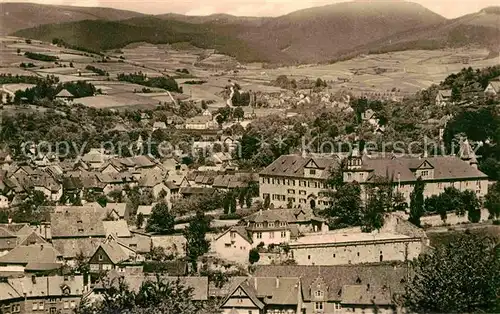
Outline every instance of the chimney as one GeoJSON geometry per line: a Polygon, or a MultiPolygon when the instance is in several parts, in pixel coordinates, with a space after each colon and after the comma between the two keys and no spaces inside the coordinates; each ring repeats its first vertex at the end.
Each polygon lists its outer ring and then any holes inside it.
{"type": "Polygon", "coordinates": [[[279,278],[280,277],[276,277],[276,289],[278,289],[280,285],[279,278]]]}

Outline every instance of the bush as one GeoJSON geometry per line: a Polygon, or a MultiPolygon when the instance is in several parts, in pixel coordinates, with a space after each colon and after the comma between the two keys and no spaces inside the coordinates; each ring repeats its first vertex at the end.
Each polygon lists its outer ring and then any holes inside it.
{"type": "Polygon", "coordinates": [[[254,248],[249,251],[249,260],[250,264],[252,264],[256,263],[260,260],[260,256],[259,252],[257,248],[254,248]]]}
{"type": "Polygon", "coordinates": [[[240,214],[236,213],[231,213],[227,214],[224,214],[220,215],[219,219],[222,220],[233,220],[240,219],[243,217],[240,214]]]}
{"type": "Polygon", "coordinates": [[[58,58],[58,57],[42,54],[41,53],[25,52],[25,56],[31,59],[36,60],[49,62],[53,62],[59,59],[58,58]]]}

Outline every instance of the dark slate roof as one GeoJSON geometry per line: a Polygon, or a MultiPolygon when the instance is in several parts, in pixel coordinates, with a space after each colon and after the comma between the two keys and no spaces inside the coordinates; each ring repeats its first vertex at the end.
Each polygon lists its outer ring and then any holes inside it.
{"type": "Polygon", "coordinates": [[[310,288],[312,284],[317,278],[321,278],[328,286],[327,300],[332,301],[341,301],[344,286],[353,285],[361,285],[373,287],[386,287],[390,289],[392,293],[400,293],[404,291],[404,286],[407,276],[407,267],[402,265],[396,266],[388,264],[379,264],[375,265],[350,265],[328,266],[276,266],[272,265],[266,266],[256,266],[255,276],[260,277],[299,277],[301,280],[303,297],[305,301],[311,301],[311,293],[310,288]]]}
{"type": "MultiPolygon", "coordinates": [[[[297,177],[304,177],[304,170],[306,165],[312,160],[320,169],[329,170],[338,167],[340,160],[336,156],[326,157],[320,157],[312,155],[305,156],[299,155],[282,155],[262,171],[261,170],[260,175],[278,176],[297,177]]],[[[321,178],[327,179],[330,175],[330,171],[324,171],[321,178]]]]}

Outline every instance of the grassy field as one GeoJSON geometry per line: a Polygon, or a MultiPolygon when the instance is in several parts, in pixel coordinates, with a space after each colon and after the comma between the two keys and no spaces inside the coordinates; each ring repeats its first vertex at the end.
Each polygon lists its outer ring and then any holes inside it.
{"type": "Polygon", "coordinates": [[[120,108],[157,105],[159,101],[170,101],[170,96],[163,94],[140,94],[143,86],[116,81],[116,74],[123,73],[143,72],[149,77],[164,75],[175,76],[184,93],[178,98],[196,101],[209,100],[214,102],[209,108],[214,109],[226,105],[226,101],[221,96],[222,90],[232,82],[236,82],[245,90],[267,93],[282,93],[282,89],[269,85],[271,81],[282,75],[297,79],[307,78],[314,80],[318,77],[329,82],[331,92],[335,93],[343,89],[359,95],[367,93],[382,93],[397,89],[399,96],[408,95],[441,81],[448,75],[465,67],[479,68],[499,64],[499,58],[487,59],[488,51],[484,49],[473,49],[419,50],[360,56],[353,59],[332,64],[291,66],[271,69],[264,69],[262,64],[257,63],[240,65],[233,58],[219,54],[215,54],[213,50],[196,48],[189,45],[155,45],[143,43],[132,44],[122,49],[107,52],[112,58],[103,64],[99,57],[84,56],[82,52],[61,48],[47,43],[33,42],[29,44],[22,39],[10,37],[0,37],[0,73],[10,73],[14,75],[55,75],[63,82],[78,80],[90,80],[107,94],[80,100],[86,105],[98,108],[120,108]],[[32,60],[24,56],[25,51],[38,52],[59,57],[58,63],[32,60]],[[109,73],[110,81],[85,69],[89,64],[109,73]],[[24,70],[19,67],[20,62],[36,64],[34,68],[24,70]],[[207,82],[200,85],[184,84],[188,80],[202,80],[207,82]],[[189,74],[179,74],[178,69],[187,69],[189,74]],[[348,82],[341,82],[338,78],[347,78],[348,82]],[[69,62],[73,62],[73,67],[69,67],[69,62]],[[22,50],[18,55],[17,49],[22,50]]]}

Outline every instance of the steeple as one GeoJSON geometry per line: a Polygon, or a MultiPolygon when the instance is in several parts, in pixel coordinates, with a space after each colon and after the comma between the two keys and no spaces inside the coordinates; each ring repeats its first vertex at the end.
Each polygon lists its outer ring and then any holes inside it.
{"type": "Polygon", "coordinates": [[[477,160],[475,153],[470,144],[467,138],[461,140],[460,145],[459,156],[462,160],[467,162],[472,166],[476,168],[478,163],[477,160]]]}

